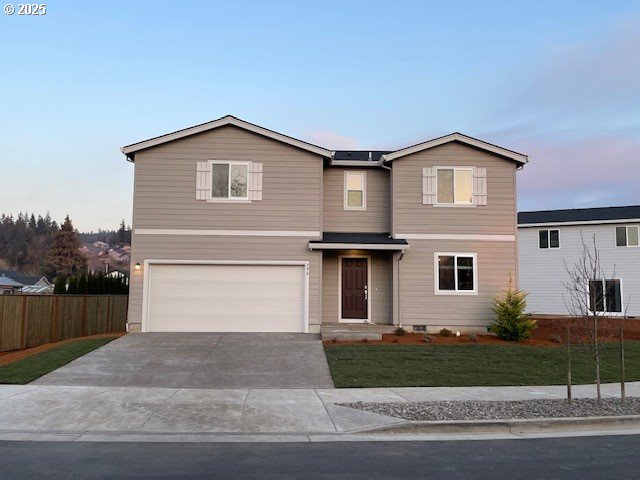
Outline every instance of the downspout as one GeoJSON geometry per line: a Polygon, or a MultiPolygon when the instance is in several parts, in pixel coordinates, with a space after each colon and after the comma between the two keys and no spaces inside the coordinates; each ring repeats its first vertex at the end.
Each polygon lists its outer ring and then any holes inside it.
{"type": "Polygon", "coordinates": [[[399,258],[398,259],[398,276],[397,280],[398,286],[398,321],[397,325],[400,326],[402,325],[401,306],[401,260],[403,259],[405,252],[406,251],[402,250],[399,258]]]}

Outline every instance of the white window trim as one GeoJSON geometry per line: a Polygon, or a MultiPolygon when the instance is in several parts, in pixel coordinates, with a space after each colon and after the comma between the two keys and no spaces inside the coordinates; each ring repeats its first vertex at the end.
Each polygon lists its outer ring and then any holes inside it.
{"type": "Polygon", "coordinates": [[[435,166],[435,201],[432,206],[439,207],[476,207],[475,196],[473,190],[473,175],[474,171],[473,167],[459,166],[461,167],[453,166],[435,166]],[[461,170],[470,171],[472,176],[472,202],[470,203],[465,202],[461,203],[455,203],[456,191],[456,184],[455,180],[456,174],[455,172],[461,170]],[[454,170],[453,179],[453,193],[454,203],[439,203],[438,198],[438,174],[439,170],[454,170]]]}
{"type": "Polygon", "coordinates": [[[477,254],[470,252],[434,252],[434,286],[436,295],[478,295],[478,277],[477,254]],[[473,268],[474,290],[457,290],[458,286],[457,257],[473,257],[473,268]],[[441,256],[454,256],[454,281],[456,290],[440,290],[439,285],[439,269],[438,258],[441,256]]]}
{"type": "MultiPolygon", "coordinates": [[[[603,300],[605,307],[604,311],[594,311],[589,308],[588,309],[589,312],[594,313],[601,314],[601,316],[625,316],[624,294],[623,287],[623,282],[621,278],[604,278],[602,279],[598,279],[602,284],[605,294],[603,300]],[[620,287],[620,292],[621,312],[612,312],[606,311],[607,306],[606,301],[606,288],[605,281],[607,280],[615,280],[619,281],[620,287]]],[[[590,294],[590,290],[587,299],[587,304],[590,308],[591,303],[590,294]]]]}
{"type": "Polygon", "coordinates": [[[343,177],[343,210],[360,211],[366,211],[367,207],[367,178],[366,171],[361,171],[345,170],[343,177]],[[355,207],[348,205],[348,176],[353,174],[362,175],[362,184],[363,202],[362,206],[355,207]]]}
{"type": "Polygon", "coordinates": [[[207,199],[208,202],[221,203],[252,203],[249,199],[249,189],[250,173],[249,173],[251,161],[221,160],[209,160],[209,169],[211,177],[211,187],[208,192],[207,199]],[[231,189],[231,173],[230,175],[232,165],[245,165],[247,169],[247,193],[245,197],[212,197],[213,179],[213,170],[212,166],[215,165],[225,164],[229,165],[228,188],[228,195],[230,195],[231,189]]]}
{"type": "Polygon", "coordinates": [[[640,239],[640,226],[636,225],[618,225],[614,227],[614,246],[617,248],[636,248],[640,247],[640,240],[639,245],[629,245],[629,232],[628,234],[630,228],[634,228],[638,229],[639,239],[640,239]],[[625,229],[626,241],[626,245],[620,247],[617,243],[617,228],[622,228],[624,227],[625,229]]]}
{"type": "Polygon", "coordinates": [[[556,228],[550,228],[548,229],[539,229],[538,232],[537,242],[538,250],[559,250],[561,247],[560,229],[556,228]],[[553,229],[558,231],[558,247],[551,247],[550,237],[550,233],[553,229]],[[547,233],[547,237],[548,247],[543,249],[540,245],[540,232],[543,232],[541,231],[546,231],[547,233]]]}

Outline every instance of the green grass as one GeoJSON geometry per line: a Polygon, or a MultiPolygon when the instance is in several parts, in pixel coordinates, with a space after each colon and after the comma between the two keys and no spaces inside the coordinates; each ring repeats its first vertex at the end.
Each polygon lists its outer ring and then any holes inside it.
{"type": "Polygon", "coordinates": [[[117,338],[116,336],[93,339],[80,340],[63,344],[43,352],[14,362],[0,367],[0,384],[26,384],[76,359],[117,338]]]}
{"type": "MultiPolygon", "coordinates": [[[[364,345],[326,345],[325,350],[335,386],[340,388],[351,387],[449,386],[547,385],[566,383],[566,350],[562,347],[543,348],[539,347],[511,345],[364,345]]],[[[594,382],[594,366],[583,351],[573,348],[573,384],[586,384],[594,382]]],[[[606,346],[601,365],[601,382],[619,382],[619,352],[615,343],[606,346]]],[[[626,381],[640,381],[640,341],[626,341],[625,346],[626,381]]]]}

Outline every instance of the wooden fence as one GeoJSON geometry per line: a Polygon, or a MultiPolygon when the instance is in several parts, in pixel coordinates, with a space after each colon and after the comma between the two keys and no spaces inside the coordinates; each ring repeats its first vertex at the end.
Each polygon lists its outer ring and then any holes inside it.
{"type": "Polygon", "coordinates": [[[128,295],[0,295],[0,351],[8,351],[33,347],[70,338],[99,334],[125,331],[127,313],[128,295]]]}

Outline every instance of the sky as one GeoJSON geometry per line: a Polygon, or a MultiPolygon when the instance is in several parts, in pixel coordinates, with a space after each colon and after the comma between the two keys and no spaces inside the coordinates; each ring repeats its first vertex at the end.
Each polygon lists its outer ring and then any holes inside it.
{"type": "Polygon", "coordinates": [[[333,149],[393,149],[457,131],[530,155],[530,162],[518,175],[518,209],[528,210],[640,204],[640,1],[584,1],[387,2],[182,1],[124,2],[113,0],[107,2],[47,1],[46,16],[0,15],[0,182],[0,213],[48,212],[59,221],[68,213],[79,230],[117,227],[121,219],[131,223],[133,167],[118,150],[121,146],[231,114],[274,130],[333,149]]]}

